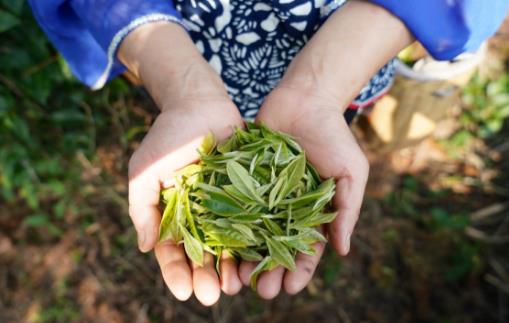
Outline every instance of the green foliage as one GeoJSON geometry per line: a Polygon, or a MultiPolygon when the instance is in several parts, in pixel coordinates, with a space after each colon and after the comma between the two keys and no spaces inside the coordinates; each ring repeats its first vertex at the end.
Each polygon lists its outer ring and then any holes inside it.
{"type": "Polygon", "coordinates": [[[435,205],[443,205],[443,201],[451,193],[445,190],[441,191],[434,191],[429,189],[414,177],[408,175],[403,177],[400,189],[394,191],[388,194],[384,200],[384,204],[391,209],[391,212],[397,216],[409,218],[423,225],[430,230],[437,231],[443,230],[462,231],[469,223],[467,214],[460,214],[455,211],[451,211],[446,207],[432,206],[435,205]]]}
{"type": "Polygon", "coordinates": [[[248,123],[246,131],[238,127],[230,138],[216,146],[208,137],[201,149],[201,160],[199,164],[188,166],[175,175],[176,186],[162,191],[162,199],[166,205],[160,227],[160,240],[171,239],[178,243],[183,242],[186,253],[195,264],[203,265],[203,251],[209,251],[219,257],[223,251],[249,261],[261,261],[251,275],[251,286],[255,288],[258,274],[280,265],[290,270],[296,270],[295,259],[296,252],[314,254],[313,243],[326,240],[324,236],[313,228],[331,222],[337,214],[324,212],[335,192],[334,179],[329,179],[322,182],[315,169],[308,163],[301,147],[294,142],[292,138],[282,133],[272,131],[266,127],[248,123]]]}
{"type": "Polygon", "coordinates": [[[496,134],[501,130],[505,120],[509,117],[509,74],[505,74],[494,80],[485,79],[478,75],[473,78],[465,88],[463,92],[463,101],[466,107],[465,112],[461,115],[460,120],[461,125],[471,133],[481,138],[486,139],[496,134]]]}
{"type": "Polygon", "coordinates": [[[485,78],[477,74],[473,77],[469,83],[463,90],[462,100],[464,108],[459,118],[459,128],[449,139],[441,141],[451,156],[456,157],[460,157],[462,152],[469,147],[475,138],[478,138],[486,140],[491,138],[500,132],[504,124],[509,117],[509,74],[506,73],[495,79],[491,79],[485,78]]]}
{"type": "Polygon", "coordinates": [[[327,260],[324,264],[324,282],[327,287],[332,286],[337,279],[340,274],[342,267],[342,263],[340,259],[335,255],[331,255],[333,256],[327,255],[327,260]]]}
{"type": "Polygon", "coordinates": [[[52,302],[49,306],[41,308],[39,312],[35,314],[32,318],[32,322],[44,323],[49,322],[47,323],[62,322],[62,323],[69,322],[74,322],[79,321],[80,317],[80,308],[78,304],[71,299],[62,295],[56,301],[52,302]]]}
{"type": "Polygon", "coordinates": [[[447,282],[456,282],[466,277],[473,272],[479,267],[480,263],[480,249],[478,245],[469,242],[465,241],[460,241],[455,245],[454,252],[451,252],[450,263],[446,265],[446,270],[444,273],[444,277],[447,282]]]}
{"type": "MultiPolygon", "coordinates": [[[[456,205],[449,203],[453,193],[447,190],[437,191],[430,190],[427,186],[420,182],[414,177],[408,175],[403,178],[401,187],[388,195],[383,202],[389,212],[401,218],[411,221],[429,240],[425,243],[437,251],[432,255],[426,257],[435,257],[441,267],[436,269],[441,272],[445,281],[449,283],[455,283],[460,281],[476,270],[480,264],[480,246],[465,236],[464,231],[470,225],[470,221],[467,210],[458,210],[456,205]]],[[[386,242],[394,242],[398,240],[400,235],[405,233],[396,231],[391,228],[385,231],[383,237],[386,242]]],[[[430,258],[425,261],[430,264],[434,261],[430,258]]]]}
{"type": "MultiPolygon", "coordinates": [[[[80,154],[91,161],[94,157],[97,136],[101,133],[105,132],[109,122],[105,107],[111,99],[125,94],[126,87],[121,80],[115,82],[104,91],[91,94],[86,88],[71,77],[67,65],[52,47],[33,19],[27,4],[23,1],[12,1],[2,0],[0,5],[0,199],[12,204],[21,203],[33,210],[35,214],[47,213],[48,223],[53,217],[61,218],[71,209],[76,209],[74,194],[80,193],[83,169],[77,158],[80,154]]],[[[42,221],[42,217],[35,216],[26,220],[26,224],[34,226],[42,221]]]]}

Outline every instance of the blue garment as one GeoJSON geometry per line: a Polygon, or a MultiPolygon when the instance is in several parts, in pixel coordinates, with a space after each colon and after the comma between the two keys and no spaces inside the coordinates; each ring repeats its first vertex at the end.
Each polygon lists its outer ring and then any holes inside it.
{"type": "Polygon", "coordinates": [[[369,0],[385,8],[400,18],[434,58],[440,60],[449,60],[464,52],[471,52],[477,50],[483,41],[495,33],[507,14],[509,6],[509,0],[369,0]]]}
{"type": "MultiPolygon", "coordinates": [[[[116,51],[123,38],[137,26],[151,21],[166,20],[181,24],[189,33],[197,47],[225,82],[228,92],[245,117],[253,117],[264,98],[277,83],[292,59],[331,13],[338,9],[346,0],[267,0],[263,1],[245,0],[79,0],[29,0],[39,24],[68,62],[75,75],[83,82],[94,88],[101,88],[107,80],[119,74],[125,69],[116,58],[116,51]]],[[[492,0],[488,1],[472,0],[372,0],[401,18],[432,55],[441,59],[451,59],[462,52],[476,49],[481,42],[493,33],[501,22],[509,4],[509,0],[492,0]]],[[[391,83],[393,75],[393,62],[388,62],[363,89],[354,102],[353,106],[363,106],[385,92],[391,83]]]]}

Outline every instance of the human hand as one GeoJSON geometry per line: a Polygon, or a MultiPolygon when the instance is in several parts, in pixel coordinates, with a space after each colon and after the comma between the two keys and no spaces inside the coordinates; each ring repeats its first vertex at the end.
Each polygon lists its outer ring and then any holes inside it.
{"type": "Polygon", "coordinates": [[[129,161],[129,213],[137,232],[139,248],[143,253],[154,249],[165,282],[175,297],[180,300],[187,300],[193,293],[202,304],[209,306],[218,301],[221,291],[231,295],[235,294],[243,287],[238,276],[237,265],[234,259],[223,256],[220,267],[221,277],[217,275],[213,256],[207,253],[204,258],[204,264],[202,268],[187,259],[183,246],[169,240],[158,243],[161,216],[159,210],[161,189],[172,184],[173,173],[199,159],[198,149],[206,135],[212,133],[219,140],[227,138],[231,133],[234,126],[242,126],[242,119],[237,109],[228,97],[221,81],[217,75],[196,51],[185,32],[177,25],[163,23],[140,28],[127,38],[121,49],[120,57],[140,77],[162,111],[129,161]],[[164,50],[167,41],[183,45],[165,57],[164,50]]]}
{"type": "MultiPolygon", "coordinates": [[[[330,224],[324,227],[334,248],[342,255],[346,255],[350,248],[350,237],[358,217],[363,198],[364,190],[368,176],[369,165],[363,153],[357,143],[344,119],[336,102],[318,94],[308,95],[298,89],[283,86],[279,86],[267,98],[257,117],[257,121],[263,122],[269,127],[292,135],[299,144],[304,148],[307,158],[323,178],[328,178],[332,177],[336,179],[336,193],[333,201],[333,205],[337,212],[336,219],[330,224]]],[[[314,246],[316,253],[312,256],[300,253],[296,257],[297,270],[293,272],[287,271],[282,267],[261,274],[258,280],[257,290],[261,297],[268,299],[275,297],[283,287],[288,294],[295,294],[302,290],[309,282],[324,251],[325,243],[318,243],[314,246]]],[[[248,284],[250,274],[256,264],[251,262],[241,262],[239,272],[242,282],[248,284]]]]}
{"type": "Polygon", "coordinates": [[[236,294],[241,287],[237,272],[237,266],[233,258],[223,258],[220,269],[221,279],[219,280],[216,272],[214,259],[211,254],[206,254],[203,268],[196,265],[190,266],[182,245],[177,245],[171,240],[158,243],[160,217],[159,208],[160,188],[171,181],[171,175],[176,171],[198,160],[199,156],[197,152],[205,136],[211,132],[219,139],[227,138],[231,133],[233,126],[242,125],[242,121],[237,110],[228,98],[209,98],[197,97],[174,103],[176,105],[166,109],[159,115],[148,133],[132,157],[129,164],[129,211],[137,232],[140,250],[147,252],[155,246],[155,254],[161,268],[163,277],[171,292],[180,300],[186,300],[194,292],[198,300],[205,305],[212,305],[219,299],[221,289],[227,294],[236,294]]]}
{"type": "MultiPolygon", "coordinates": [[[[328,231],[329,240],[340,255],[346,255],[350,248],[350,237],[359,214],[369,170],[368,162],[355,140],[342,115],[345,109],[377,70],[385,64],[403,48],[412,42],[413,38],[402,22],[384,9],[366,1],[350,1],[333,14],[292,61],[279,85],[266,99],[256,119],[270,127],[293,135],[306,151],[306,156],[324,178],[332,177],[336,178],[336,193],[332,203],[337,210],[337,218],[323,229],[328,231]]],[[[284,268],[278,268],[260,275],[257,288],[259,295],[268,299],[275,297],[283,287],[287,293],[294,294],[303,289],[309,282],[323,252],[324,244],[317,244],[315,256],[298,254],[296,260],[297,268],[296,272],[285,272],[284,268]]],[[[242,261],[239,271],[242,282],[247,283],[249,275],[256,264],[242,261]]]]}

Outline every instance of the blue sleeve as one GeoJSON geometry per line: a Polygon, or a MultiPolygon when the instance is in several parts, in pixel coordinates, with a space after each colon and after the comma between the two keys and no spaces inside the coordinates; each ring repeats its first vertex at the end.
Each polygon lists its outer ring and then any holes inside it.
{"type": "Polygon", "coordinates": [[[483,41],[494,34],[506,15],[509,7],[509,0],[369,0],[385,8],[403,21],[409,29],[434,58],[441,60],[449,60],[464,52],[476,51],[483,41]]]}
{"type": "Polygon", "coordinates": [[[164,20],[181,23],[181,17],[170,0],[29,0],[34,15],[39,24],[54,45],[65,58],[74,74],[81,81],[94,89],[102,87],[108,80],[123,72],[126,68],[116,59],[116,52],[122,40],[130,31],[143,24],[148,22],[164,20]]]}

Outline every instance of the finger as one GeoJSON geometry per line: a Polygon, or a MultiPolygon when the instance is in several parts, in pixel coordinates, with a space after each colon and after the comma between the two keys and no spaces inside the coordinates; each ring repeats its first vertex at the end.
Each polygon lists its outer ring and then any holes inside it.
{"type": "Polygon", "coordinates": [[[239,267],[239,277],[242,283],[246,286],[250,286],[250,276],[253,270],[254,270],[258,263],[249,261],[242,261],[239,267]]]}
{"type": "Polygon", "coordinates": [[[132,220],[136,230],[138,238],[138,247],[143,252],[150,251],[157,243],[160,219],[161,217],[158,207],[160,192],[160,184],[156,177],[151,175],[151,171],[147,171],[134,178],[130,177],[129,182],[129,214],[132,220]]]}
{"type": "Polygon", "coordinates": [[[155,255],[161,269],[163,279],[173,295],[179,300],[183,301],[188,299],[191,295],[193,290],[192,285],[192,277],[190,268],[187,262],[187,259],[182,245],[177,246],[173,241],[166,241],[158,244],[155,248],[155,255]]]}
{"type": "Polygon", "coordinates": [[[220,267],[220,281],[221,289],[225,294],[230,295],[235,295],[240,291],[242,287],[242,283],[239,278],[238,269],[237,263],[234,258],[230,256],[227,252],[223,252],[221,256],[220,267]]]}
{"type": "Polygon", "coordinates": [[[312,278],[316,268],[323,253],[325,247],[325,243],[320,242],[313,245],[315,251],[315,255],[309,255],[302,253],[298,253],[296,257],[296,270],[292,272],[293,271],[287,271],[285,274],[283,284],[284,288],[287,293],[292,295],[296,294],[302,290],[309,282],[312,278]]]}
{"type": "Polygon", "coordinates": [[[192,263],[193,271],[193,287],[196,297],[202,304],[206,306],[210,306],[216,303],[220,296],[220,286],[218,277],[215,269],[215,265],[214,258],[211,254],[206,252],[204,256],[204,262],[202,267],[196,264],[192,263]]]}
{"type": "Polygon", "coordinates": [[[367,171],[366,174],[366,178],[363,179],[362,172],[358,172],[359,177],[355,179],[351,176],[347,176],[339,179],[336,184],[336,192],[333,201],[334,206],[337,210],[337,215],[333,222],[328,226],[329,230],[330,241],[336,251],[341,255],[345,255],[349,253],[351,236],[358,219],[363,199],[365,186],[367,181],[367,171]]]}
{"type": "Polygon", "coordinates": [[[264,272],[260,274],[257,284],[257,291],[260,296],[264,299],[269,300],[275,298],[279,293],[281,289],[283,278],[285,271],[285,267],[279,266],[274,269],[270,271],[264,272]]]}

